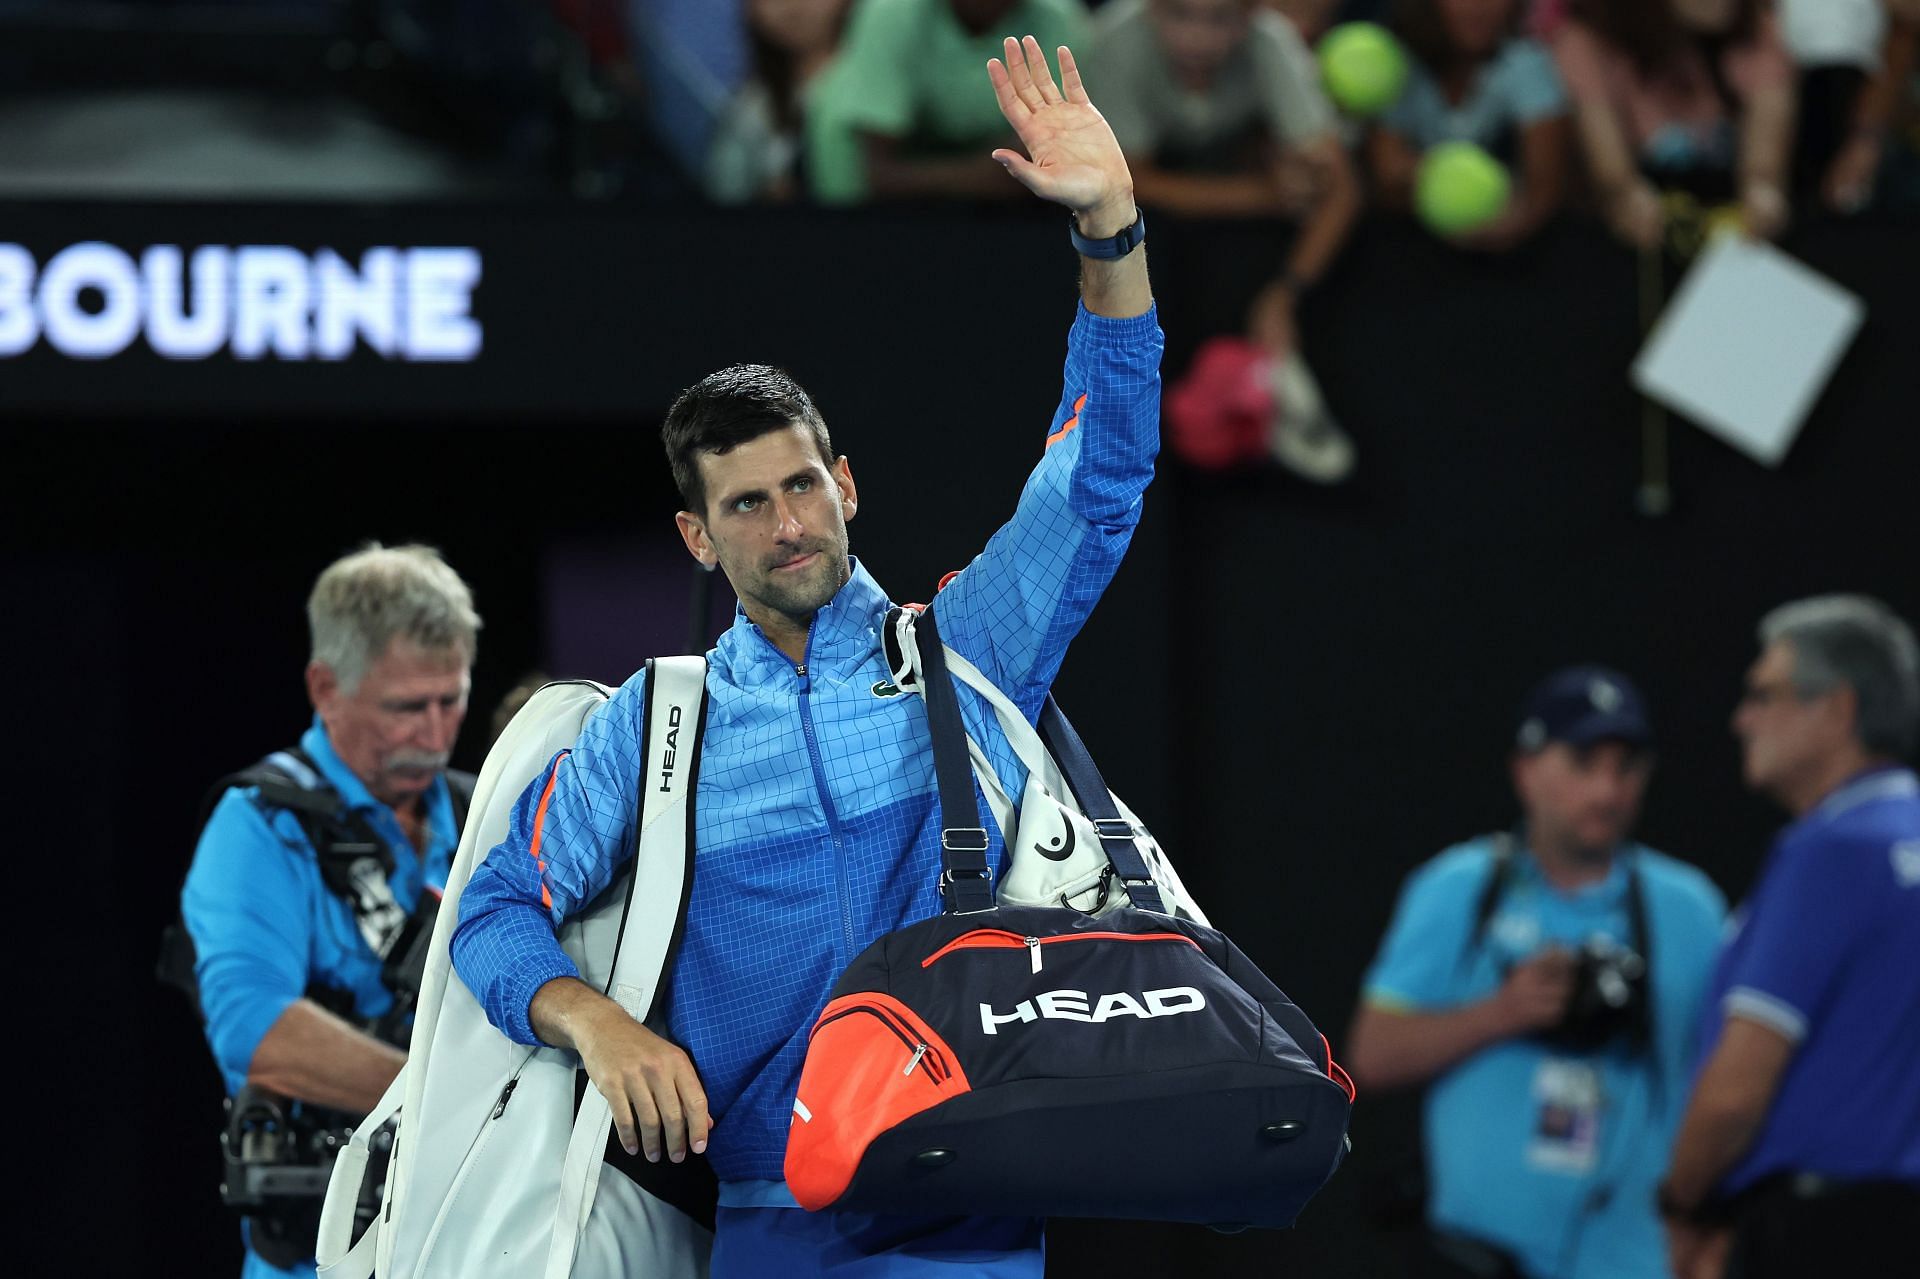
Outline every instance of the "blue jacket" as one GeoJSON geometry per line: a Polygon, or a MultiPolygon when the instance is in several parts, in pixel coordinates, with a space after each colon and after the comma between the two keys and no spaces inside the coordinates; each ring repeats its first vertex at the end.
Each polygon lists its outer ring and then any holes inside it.
{"type": "MultiPolygon", "coordinates": [[[[671,981],[669,1033],[694,1059],[716,1120],[707,1155],[723,1182],[778,1182],[807,1035],[839,973],[877,937],[938,912],[939,817],[927,719],[918,699],[893,691],[879,636],[890,600],[856,560],[852,578],[813,619],[804,666],[795,666],[741,612],[709,656],[709,706],[696,795],[696,863],[686,925],[671,981]]],[[[1072,639],[1115,571],[1135,529],[1158,444],[1160,334],[1154,313],[1128,319],[1098,318],[1081,309],[1070,336],[1063,397],[1014,517],[938,596],[942,636],[1034,716],[1072,639]]],[[[492,850],[463,891],[452,961],[497,1026],[521,1043],[537,1042],[528,1021],[529,1000],[545,981],[578,973],[554,940],[555,927],[599,893],[633,850],[643,678],[636,674],[519,799],[506,841],[492,850]]],[[[966,724],[1017,795],[1025,777],[983,701],[962,689],[966,724]]],[[[997,875],[1006,855],[996,830],[988,855],[997,875]]]]}

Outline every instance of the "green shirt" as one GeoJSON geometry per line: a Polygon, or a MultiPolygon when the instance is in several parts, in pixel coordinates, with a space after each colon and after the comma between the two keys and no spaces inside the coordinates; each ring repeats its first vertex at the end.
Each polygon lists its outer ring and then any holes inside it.
{"type": "Polygon", "coordinates": [[[1080,0],[1021,0],[989,34],[974,36],[958,23],[947,0],[858,0],[836,63],[822,77],[807,118],[807,154],[810,180],[818,200],[843,204],[864,199],[867,189],[861,133],[897,139],[919,154],[949,154],[1012,140],[987,76],[987,59],[1003,56],[1003,36],[1033,34],[1052,60],[1054,49],[1063,43],[1079,52],[1085,43],[1088,22],[1080,0]]]}

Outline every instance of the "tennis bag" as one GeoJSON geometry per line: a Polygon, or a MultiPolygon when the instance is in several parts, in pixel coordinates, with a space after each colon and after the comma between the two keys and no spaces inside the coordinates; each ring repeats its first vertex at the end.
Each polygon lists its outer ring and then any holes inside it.
{"type": "MultiPolygon", "coordinates": [[[[1114,867],[1131,900],[1095,917],[1069,907],[995,905],[956,698],[930,609],[917,623],[928,633],[919,647],[943,813],[943,914],[884,936],[861,954],[841,978],[812,1030],[791,1125],[784,1175],[797,1200],[807,1210],[1126,1218],[1196,1222],[1223,1228],[1287,1227],[1344,1158],[1353,1089],[1310,1020],[1226,937],[1206,925],[1163,912],[1149,869],[1136,857],[1114,867]],[[1178,1132],[1175,1143],[1146,1136],[1178,1132]]],[[[1110,856],[1126,861],[1130,841],[1102,841],[1110,856]]]]}
{"type": "MultiPolygon", "coordinates": [[[[433,933],[405,1066],[335,1162],[320,1222],[317,1271],[327,1279],[632,1279],[696,1279],[706,1273],[711,1241],[711,1176],[702,1160],[652,1166],[629,1158],[611,1137],[611,1111],[572,1051],[515,1044],[490,1023],[481,1004],[452,968],[450,951],[461,895],[474,869],[507,834],[510,816],[529,779],[543,773],[608,701],[610,690],[584,680],[546,685],[523,707],[487,755],[433,933]],[[380,1216],[355,1239],[356,1207],[382,1162],[377,1151],[390,1140],[380,1216]],[[703,1189],[655,1174],[697,1168],[709,1179],[703,1189]]],[[[691,881],[693,804],[705,708],[704,659],[688,657],[648,661],[635,855],[596,898],[559,928],[558,940],[588,981],[642,1021],[657,1012],[691,881]]]]}

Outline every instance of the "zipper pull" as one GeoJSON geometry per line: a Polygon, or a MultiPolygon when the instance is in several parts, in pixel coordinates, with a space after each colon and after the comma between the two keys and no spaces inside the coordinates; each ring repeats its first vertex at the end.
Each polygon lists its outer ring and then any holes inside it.
{"type": "Polygon", "coordinates": [[[795,664],[794,670],[797,677],[805,678],[809,672],[805,663],[795,664]]]}
{"type": "Polygon", "coordinates": [[[508,1080],[495,1108],[492,1113],[491,1118],[496,1120],[502,1117],[514,1090],[517,1086],[518,1078],[516,1076],[508,1080]]]}
{"type": "Polygon", "coordinates": [[[929,1045],[920,1042],[916,1047],[906,1067],[903,1071],[902,1075],[911,1075],[918,1066],[929,1050],[929,1045]]]}
{"type": "Polygon", "coordinates": [[[1023,939],[1030,953],[1031,972],[1038,975],[1042,970],[1042,956],[1040,939],[1035,936],[1028,936],[1023,939]]]}

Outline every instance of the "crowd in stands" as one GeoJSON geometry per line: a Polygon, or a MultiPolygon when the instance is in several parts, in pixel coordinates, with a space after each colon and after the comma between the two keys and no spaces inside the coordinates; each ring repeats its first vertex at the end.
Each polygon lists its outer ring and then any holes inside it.
{"type": "MultiPolygon", "coordinates": [[[[1698,246],[1702,228],[1728,221],[1770,239],[1798,221],[1920,207],[1920,0],[358,0],[258,0],[259,10],[370,11],[383,44],[433,71],[455,118],[520,121],[534,142],[565,137],[579,155],[594,147],[543,120],[537,63],[560,61],[528,29],[562,32],[608,93],[584,95],[569,81],[567,106],[610,98],[625,129],[609,163],[623,174],[575,190],[627,190],[641,198],[678,195],[736,207],[942,200],[1015,203],[1023,192],[990,156],[1011,140],[983,70],[1009,33],[1073,47],[1088,89],[1126,151],[1141,206],[1151,214],[1274,225],[1277,264],[1230,301],[1211,298],[1232,343],[1197,352],[1188,366],[1201,395],[1169,397],[1173,446],[1190,460],[1258,454],[1322,484],[1346,478],[1356,455],[1300,359],[1299,302],[1335,265],[1364,209],[1414,217],[1464,253],[1516,251],[1567,209],[1599,219],[1619,241],[1647,254],[1698,246]],[[1367,103],[1355,101],[1331,60],[1334,43],[1364,28],[1375,47],[1367,103]],[[1473,160],[1443,209],[1426,178],[1464,151],[1473,160]],[[522,49],[518,79],[500,49],[522,49]]],[[[56,13],[58,0],[0,0],[0,15],[56,13]]],[[[471,149],[514,150],[510,132],[471,149]]],[[[123,0],[170,12],[175,0],[123,0]]]]}
{"type": "MultiPolygon", "coordinates": [[[[1089,90],[1127,152],[1142,207],[1162,214],[1292,224],[1283,266],[1254,296],[1239,343],[1274,360],[1271,390],[1294,427],[1260,445],[1299,475],[1334,483],[1350,471],[1354,454],[1297,358],[1296,303],[1336,261],[1362,208],[1426,213],[1415,191],[1434,148],[1471,144],[1496,161],[1505,193],[1498,215],[1462,229],[1426,222],[1464,252],[1499,253],[1523,245],[1570,205],[1600,219],[1621,242],[1645,251],[1673,245],[1679,219],[1717,209],[1760,238],[1775,238],[1795,220],[1920,207],[1920,0],[624,0],[610,39],[608,7],[588,0],[550,0],[593,36],[642,94],[652,127],[688,185],[717,203],[846,205],[893,200],[1013,200],[1021,191],[989,156],[1008,139],[983,69],[1008,32],[1074,48],[1089,90]],[[1357,23],[1379,24],[1399,52],[1395,93],[1377,109],[1335,99],[1317,53],[1330,31],[1357,23]]],[[[1242,378],[1247,360],[1237,352],[1203,352],[1193,367],[1242,378]]],[[[1233,446],[1201,440],[1225,459],[1233,446]]]]}
{"type": "Polygon", "coordinates": [[[624,38],[607,40],[608,8],[578,0],[554,2],[596,30],[596,45],[631,60],[663,141],[710,197],[725,204],[791,200],[838,204],[893,198],[1011,196],[1016,189],[986,156],[1004,130],[980,69],[1009,31],[1075,47],[1091,92],[1133,158],[1144,204],[1172,212],[1216,216],[1290,216],[1332,252],[1359,183],[1386,207],[1406,207],[1420,154],[1444,140],[1480,144],[1513,168],[1516,194],[1499,223],[1462,239],[1465,247],[1494,250],[1522,242],[1572,195],[1590,203],[1625,241],[1646,245],[1659,237],[1662,190],[1738,204],[1751,231],[1772,236],[1801,208],[1844,212],[1915,201],[1917,0],[1103,0],[630,0],[618,14],[624,38]],[[1411,67],[1397,100],[1371,121],[1344,120],[1323,91],[1311,49],[1331,27],[1361,19],[1387,25],[1408,55],[1411,67]]]}

